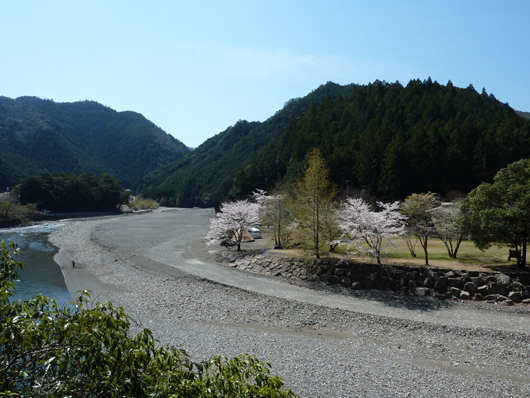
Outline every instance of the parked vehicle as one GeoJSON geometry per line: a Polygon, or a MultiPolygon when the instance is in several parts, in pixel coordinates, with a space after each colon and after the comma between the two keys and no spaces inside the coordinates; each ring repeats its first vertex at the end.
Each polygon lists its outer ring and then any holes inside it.
{"type": "Polygon", "coordinates": [[[262,238],[261,231],[257,228],[248,228],[247,231],[254,239],[258,239],[262,238]]]}

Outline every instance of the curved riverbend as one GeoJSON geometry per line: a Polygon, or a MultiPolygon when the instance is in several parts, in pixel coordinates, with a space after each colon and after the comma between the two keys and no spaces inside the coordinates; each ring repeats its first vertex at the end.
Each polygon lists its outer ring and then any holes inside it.
{"type": "Polygon", "coordinates": [[[465,396],[530,396],[530,360],[527,356],[529,317],[528,311],[473,304],[441,303],[428,299],[413,305],[389,297],[378,299],[340,295],[298,287],[275,279],[246,273],[214,264],[204,240],[212,210],[196,209],[174,209],[139,215],[70,224],[53,233],[49,238],[60,250],[55,259],[62,266],[68,288],[72,293],[85,288],[92,290],[94,300],[111,300],[122,307],[138,321],[138,327],[149,327],[160,341],[182,347],[195,359],[222,353],[235,355],[245,352],[273,362],[273,371],[284,378],[288,387],[305,397],[356,396],[465,396]],[[76,261],[76,269],[71,268],[72,258],[76,261]]]}

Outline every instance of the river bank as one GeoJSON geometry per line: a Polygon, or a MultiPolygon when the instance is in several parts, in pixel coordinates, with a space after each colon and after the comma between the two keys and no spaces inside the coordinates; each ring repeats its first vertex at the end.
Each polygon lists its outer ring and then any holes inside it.
{"type": "MultiPolygon", "coordinates": [[[[70,292],[90,288],[94,300],[111,300],[122,307],[135,319],[134,330],[147,326],[161,342],[184,348],[195,360],[222,353],[232,356],[246,352],[273,363],[273,372],[283,377],[287,386],[304,397],[387,396],[439,397],[446,396],[530,396],[530,361],[526,351],[530,337],[526,331],[501,331],[480,326],[475,319],[459,318],[465,304],[452,303],[445,305],[427,299],[422,305],[368,292],[355,307],[338,306],[343,296],[327,292],[307,292],[318,298],[318,302],[307,302],[277,296],[270,287],[268,295],[208,280],[178,268],[179,263],[206,267],[214,254],[200,239],[206,234],[208,212],[204,210],[175,210],[169,212],[144,215],[127,220],[117,219],[86,221],[68,225],[52,233],[49,240],[61,250],[55,257],[62,268],[70,292]],[[451,326],[391,316],[408,306],[420,316],[451,311],[455,319],[462,319],[451,326]],[[388,316],[358,312],[361,304],[387,309],[388,316]],[[75,269],[70,265],[73,258],[77,264],[75,269]]],[[[508,312],[512,309],[494,307],[490,309],[477,308],[476,312],[488,313],[492,318],[512,313],[528,324],[528,314],[508,312]]],[[[263,286],[270,278],[261,277],[256,283],[263,286]]]]}
{"type": "Polygon", "coordinates": [[[59,228],[64,224],[55,222],[51,222],[31,226],[0,229],[0,240],[7,243],[11,242],[15,242],[20,250],[15,260],[23,262],[26,268],[18,270],[19,280],[16,284],[17,293],[12,298],[12,300],[32,298],[38,294],[42,294],[54,299],[61,304],[70,302],[72,298],[66,287],[63,275],[53,258],[57,250],[48,240],[48,235],[55,229],[59,228]]]}

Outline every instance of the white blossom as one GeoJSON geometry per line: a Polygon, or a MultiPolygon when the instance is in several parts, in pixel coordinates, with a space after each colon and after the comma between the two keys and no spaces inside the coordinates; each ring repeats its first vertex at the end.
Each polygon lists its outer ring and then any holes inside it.
{"type": "Polygon", "coordinates": [[[275,239],[275,247],[282,248],[282,241],[283,237],[282,232],[290,217],[287,207],[287,196],[283,194],[270,195],[266,195],[266,191],[260,189],[252,193],[259,206],[260,212],[260,217],[263,223],[268,226],[272,225],[275,239]]]}
{"type": "Polygon", "coordinates": [[[219,243],[233,241],[238,245],[238,250],[240,250],[240,244],[243,238],[243,235],[247,228],[259,226],[260,217],[260,206],[256,203],[252,203],[247,200],[241,200],[221,205],[221,211],[211,218],[209,231],[206,237],[209,245],[219,243]]]}
{"type": "Polygon", "coordinates": [[[392,239],[405,233],[405,223],[406,217],[399,212],[399,202],[388,203],[376,202],[382,210],[377,212],[372,210],[370,205],[360,198],[347,198],[346,202],[342,207],[339,214],[339,227],[343,233],[343,237],[348,238],[350,247],[356,246],[358,252],[368,252],[374,255],[379,263],[381,262],[381,254],[388,246],[396,246],[392,239]],[[364,243],[367,247],[363,247],[359,246],[364,243]]]}

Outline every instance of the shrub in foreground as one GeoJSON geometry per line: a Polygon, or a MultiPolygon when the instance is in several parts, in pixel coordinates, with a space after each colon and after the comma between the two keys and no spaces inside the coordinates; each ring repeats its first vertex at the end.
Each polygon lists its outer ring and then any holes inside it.
{"type": "Polygon", "coordinates": [[[0,397],[65,397],[295,397],[292,391],[282,389],[283,383],[279,377],[270,375],[270,364],[259,361],[254,356],[244,355],[233,358],[218,356],[199,362],[192,362],[185,351],[168,346],[159,347],[151,332],[145,329],[134,337],[129,336],[130,319],[121,307],[116,309],[110,302],[99,302],[94,306],[90,306],[90,294],[86,290],[72,305],[61,307],[53,300],[41,295],[31,299],[10,302],[10,296],[15,293],[15,282],[18,278],[17,269],[25,265],[12,259],[18,252],[17,245],[0,242],[0,397]]]}

